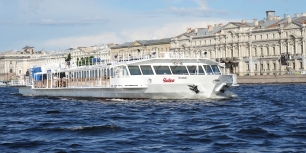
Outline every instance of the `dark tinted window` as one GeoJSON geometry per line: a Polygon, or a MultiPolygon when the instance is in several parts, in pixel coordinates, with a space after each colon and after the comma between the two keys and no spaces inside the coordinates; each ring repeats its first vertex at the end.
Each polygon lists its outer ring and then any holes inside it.
{"type": "MultiPolygon", "coordinates": [[[[195,65],[191,66],[187,66],[187,67],[189,71],[190,75],[196,75],[197,73],[197,66],[195,65]]],[[[202,66],[199,65],[198,70],[199,68],[199,75],[204,75],[205,74],[203,70],[202,66]]]]}
{"type": "Polygon", "coordinates": [[[173,74],[183,74],[188,75],[188,72],[185,66],[170,66],[171,70],[173,74]]]}
{"type": "Polygon", "coordinates": [[[218,66],[216,65],[211,65],[211,67],[215,75],[221,75],[221,73],[218,66]]]}
{"type": "Polygon", "coordinates": [[[154,66],[154,69],[157,75],[171,75],[171,72],[168,66],[154,66]]]}
{"type": "Polygon", "coordinates": [[[152,66],[147,66],[144,65],[140,66],[140,67],[143,74],[144,75],[154,75],[153,71],[151,67],[152,66]]]}
{"type": "Polygon", "coordinates": [[[211,65],[203,65],[204,68],[208,76],[209,75],[213,75],[213,72],[210,66],[211,65]]]}
{"type": "Polygon", "coordinates": [[[129,70],[131,75],[141,75],[141,74],[140,70],[138,66],[128,66],[129,70]]]}

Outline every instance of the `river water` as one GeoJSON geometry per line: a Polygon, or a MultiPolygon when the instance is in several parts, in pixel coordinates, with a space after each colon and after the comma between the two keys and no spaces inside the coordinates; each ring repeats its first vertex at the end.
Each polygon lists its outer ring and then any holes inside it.
{"type": "Polygon", "coordinates": [[[222,100],[130,100],[114,99],[104,100],[37,97],[28,97],[19,95],[17,89],[7,88],[0,88],[0,152],[269,152],[306,152],[306,84],[284,84],[280,85],[270,84],[263,85],[242,85],[231,90],[238,97],[222,100]]]}

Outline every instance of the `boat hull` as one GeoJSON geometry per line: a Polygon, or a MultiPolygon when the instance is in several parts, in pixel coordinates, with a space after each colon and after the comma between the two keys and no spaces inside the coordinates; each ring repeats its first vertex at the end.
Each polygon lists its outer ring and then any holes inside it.
{"type": "MultiPolygon", "coordinates": [[[[195,76],[188,81],[187,79],[183,81],[171,82],[158,82],[151,78],[152,83],[148,83],[137,86],[122,86],[102,87],[76,87],[54,88],[33,88],[30,86],[23,87],[19,87],[19,93],[24,95],[37,96],[66,97],[101,98],[111,98],[134,99],[195,99],[212,98],[218,96],[223,96],[224,88],[228,87],[232,85],[232,78],[231,74],[226,76],[213,76],[205,77],[195,76]]],[[[166,77],[160,77],[154,79],[161,80],[166,77]]],[[[144,81],[139,82],[147,82],[147,78],[145,78],[144,81]]]]}

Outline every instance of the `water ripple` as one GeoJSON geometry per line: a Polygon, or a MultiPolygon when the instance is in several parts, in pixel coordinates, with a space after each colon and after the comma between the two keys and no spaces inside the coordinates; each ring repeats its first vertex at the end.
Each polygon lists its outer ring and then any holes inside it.
{"type": "Polygon", "coordinates": [[[215,100],[155,100],[93,99],[83,99],[22,96],[18,94],[16,89],[8,88],[0,88],[0,152],[306,152],[306,95],[306,84],[287,84],[283,85],[271,84],[265,85],[242,85],[230,91],[238,96],[229,99],[215,100]]]}

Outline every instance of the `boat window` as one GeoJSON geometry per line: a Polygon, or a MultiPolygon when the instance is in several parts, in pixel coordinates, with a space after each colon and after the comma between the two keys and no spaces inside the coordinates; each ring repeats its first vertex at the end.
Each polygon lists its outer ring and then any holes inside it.
{"type": "Polygon", "coordinates": [[[211,67],[215,75],[221,75],[221,73],[219,67],[216,65],[211,65],[211,67]]]}
{"type": "Polygon", "coordinates": [[[213,75],[214,74],[210,66],[211,65],[203,65],[204,68],[208,76],[209,75],[213,75]]]}
{"type": "Polygon", "coordinates": [[[131,75],[141,75],[141,74],[140,70],[138,66],[128,66],[129,70],[131,75]]]}
{"type": "MultiPolygon", "coordinates": [[[[192,65],[194,66],[187,66],[188,70],[191,76],[192,75],[196,75],[197,73],[197,65],[192,65]]],[[[199,73],[199,75],[205,75],[204,71],[203,70],[202,66],[199,65],[198,67],[199,73]]]]}
{"type": "Polygon", "coordinates": [[[170,66],[171,70],[173,74],[177,74],[188,75],[188,72],[185,66],[170,66]]]}
{"type": "Polygon", "coordinates": [[[146,65],[141,65],[140,67],[143,74],[144,75],[154,75],[153,71],[151,67],[152,66],[146,65]]]}
{"type": "Polygon", "coordinates": [[[171,75],[171,72],[168,66],[154,66],[154,69],[157,75],[171,75]]]}

